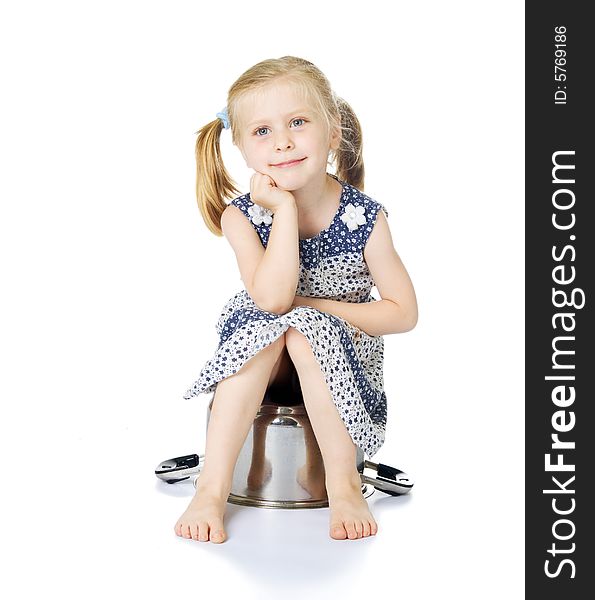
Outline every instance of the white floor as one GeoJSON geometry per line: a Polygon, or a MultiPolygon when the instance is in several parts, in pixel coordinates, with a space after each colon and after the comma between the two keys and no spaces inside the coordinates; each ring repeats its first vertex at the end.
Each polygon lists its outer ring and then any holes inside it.
{"type": "Polygon", "coordinates": [[[407,470],[417,482],[408,496],[390,497],[376,490],[368,500],[380,527],[377,537],[354,541],[335,541],[328,536],[328,509],[280,510],[228,505],[226,520],[229,540],[220,546],[176,537],[172,527],[195,491],[190,482],[168,485],[156,479],[153,470],[162,459],[203,450],[204,403],[180,403],[165,416],[163,406],[132,419],[126,407],[111,425],[99,412],[86,418],[78,432],[61,426],[59,416],[33,424],[30,430],[47,443],[46,453],[34,455],[24,446],[20,461],[36,466],[30,478],[12,480],[3,515],[4,542],[11,540],[9,566],[4,584],[21,591],[14,598],[56,590],[64,598],[174,598],[187,593],[198,595],[203,586],[221,598],[326,598],[331,590],[338,597],[357,598],[365,594],[415,598],[523,598],[523,513],[522,468],[509,470],[506,449],[492,455],[485,450],[487,438],[496,443],[497,435],[484,432],[457,439],[458,432],[440,427],[439,421],[413,426],[385,445],[375,459],[407,470]],[[480,452],[466,451],[467,443],[477,443],[480,452]]]}

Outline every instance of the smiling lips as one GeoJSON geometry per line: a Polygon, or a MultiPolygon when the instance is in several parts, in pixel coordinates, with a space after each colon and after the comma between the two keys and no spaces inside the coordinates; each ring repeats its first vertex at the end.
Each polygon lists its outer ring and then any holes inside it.
{"type": "Polygon", "coordinates": [[[274,164],[271,166],[282,168],[286,168],[294,166],[302,162],[307,157],[304,157],[304,158],[296,160],[284,162],[282,163],[274,164]]]}

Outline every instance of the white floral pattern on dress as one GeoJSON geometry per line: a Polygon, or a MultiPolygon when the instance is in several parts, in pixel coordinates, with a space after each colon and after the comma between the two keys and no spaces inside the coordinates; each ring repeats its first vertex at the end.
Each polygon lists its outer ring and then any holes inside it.
{"type": "Polygon", "coordinates": [[[364,225],[367,221],[365,215],[365,208],[362,206],[354,206],[351,202],[345,206],[345,212],[341,215],[341,219],[347,226],[350,231],[356,230],[360,225],[364,225]]]}
{"type": "Polygon", "coordinates": [[[251,218],[251,220],[255,225],[259,225],[263,224],[270,225],[272,222],[272,218],[273,212],[269,209],[260,206],[256,204],[254,204],[248,208],[248,212],[251,218]]]}

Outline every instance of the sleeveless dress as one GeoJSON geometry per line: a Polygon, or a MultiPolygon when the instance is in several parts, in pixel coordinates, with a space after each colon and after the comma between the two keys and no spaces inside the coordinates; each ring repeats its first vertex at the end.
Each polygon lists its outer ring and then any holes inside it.
{"type": "MultiPolygon", "coordinates": [[[[384,443],[387,415],[387,407],[383,377],[384,341],[382,336],[371,336],[341,318],[308,306],[299,306],[282,315],[261,310],[244,289],[228,299],[215,326],[220,339],[215,355],[206,363],[194,384],[184,393],[184,399],[215,391],[218,382],[236,373],[248,360],[283,334],[291,326],[306,337],[324,376],[331,396],[353,442],[371,458],[384,443]]],[[[351,185],[331,175],[341,183],[342,190],[339,207],[330,226],[312,238],[299,240],[300,269],[296,295],[325,298],[352,303],[372,302],[371,289],[374,283],[363,256],[364,248],[373,228],[380,208],[388,216],[386,208],[351,185]]],[[[231,201],[248,218],[266,248],[274,217],[271,211],[252,203],[249,192],[231,201]]]]}

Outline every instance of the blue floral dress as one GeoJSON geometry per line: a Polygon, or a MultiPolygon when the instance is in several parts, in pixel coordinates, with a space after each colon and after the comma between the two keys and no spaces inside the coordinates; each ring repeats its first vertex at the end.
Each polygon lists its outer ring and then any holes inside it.
{"type": "MultiPolygon", "coordinates": [[[[216,326],[220,341],[214,356],[206,363],[192,387],[184,395],[185,399],[215,391],[218,382],[236,373],[248,360],[283,334],[291,326],[306,337],[324,376],[334,403],[353,441],[371,458],[384,443],[387,414],[387,406],[383,378],[384,341],[382,336],[371,336],[343,319],[308,306],[299,306],[282,315],[260,310],[246,291],[242,290],[229,299],[222,310],[216,326]]],[[[300,270],[296,295],[325,298],[352,303],[372,302],[371,288],[375,285],[362,255],[380,209],[389,214],[384,207],[348,183],[338,180],[342,186],[340,205],[330,226],[312,238],[299,240],[300,270]]],[[[248,193],[231,201],[248,218],[266,248],[274,217],[271,212],[253,203],[248,193]]]]}

